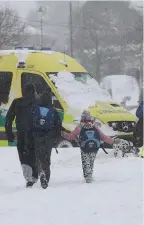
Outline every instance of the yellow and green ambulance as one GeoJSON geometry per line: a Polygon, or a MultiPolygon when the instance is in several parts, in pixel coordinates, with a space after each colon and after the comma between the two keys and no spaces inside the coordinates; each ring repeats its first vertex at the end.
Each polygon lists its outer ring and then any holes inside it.
{"type": "MultiPolygon", "coordinates": [[[[68,131],[73,130],[79,121],[81,113],[84,109],[88,109],[97,120],[105,133],[111,136],[118,136],[127,139],[131,139],[133,130],[137,119],[135,115],[132,114],[115,102],[113,102],[109,93],[101,88],[95,79],[93,79],[83,66],[82,66],[74,59],[69,56],[62,53],[51,51],[25,50],[1,50],[0,53],[0,146],[6,146],[10,145],[7,140],[4,127],[6,113],[13,99],[21,97],[23,92],[23,88],[26,83],[31,82],[35,85],[37,94],[41,94],[45,90],[51,88],[53,95],[53,103],[55,107],[59,112],[63,121],[63,128],[68,131]]],[[[75,146],[77,143],[71,143],[61,138],[57,147],[75,146]]]]}

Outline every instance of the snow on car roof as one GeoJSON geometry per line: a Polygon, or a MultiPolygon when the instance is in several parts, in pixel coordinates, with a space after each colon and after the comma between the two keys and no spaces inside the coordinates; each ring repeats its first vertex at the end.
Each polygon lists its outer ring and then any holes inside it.
{"type": "Polygon", "coordinates": [[[109,75],[103,78],[103,79],[100,84],[100,86],[106,90],[112,89],[112,96],[115,101],[120,103],[123,99],[124,97],[129,96],[131,97],[131,100],[126,103],[129,105],[133,105],[137,104],[137,103],[139,96],[139,87],[135,77],[130,76],[125,74],[123,75],[117,74],[119,75],[109,75]]]}
{"type": "Polygon", "coordinates": [[[49,51],[51,50],[45,51],[36,50],[22,49],[18,49],[16,50],[0,50],[0,55],[3,56],[1,55],[6,55],[15,54],[18,59],[19,63],[20,61],[25,62],[26,62],[28,55],[32,53],[44,53],[49,55],[54,53],[54,51],[49,51]]]}

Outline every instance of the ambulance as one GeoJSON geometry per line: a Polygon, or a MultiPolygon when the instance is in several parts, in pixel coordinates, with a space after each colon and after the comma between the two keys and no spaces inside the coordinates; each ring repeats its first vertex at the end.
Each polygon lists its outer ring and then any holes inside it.
{"type": "MultiPolygon", "coordinates": [[[[7,139],[4,126],[5,122],[5,117],[9,107],[13,100],[22,96],[24,85],[30,82],[34,84],[36,89],[37,95],[51,88],[53,95],[53,104],[60,114],[61,118],[63,121],[63,129],[67,131],[72,131],[80,121],[80,115],[84,109],[88,109],[92,116],[96,118],[99,125],[104,133],[110,136],[117,136],[126,139],[131,139],[133,130],[137,120],[136,116],[131,113],[112,100],[110,94],[99,86],[98,82],[88,73],[84,67],[80,65],[77,61],[69,56],[62,53],[48,50],[13,49],[15,50],[1,50],[0,53],[0,146],[8,146],[12,145],[7,139]]],[[[64,147],[77,146],[77,142],[70,142],[65,140],[61,137],[58,141],[57,147],[64,147]]],[[[13,128],[14,133],[16,133],[15,125],[14,123],[13,128]]]]}

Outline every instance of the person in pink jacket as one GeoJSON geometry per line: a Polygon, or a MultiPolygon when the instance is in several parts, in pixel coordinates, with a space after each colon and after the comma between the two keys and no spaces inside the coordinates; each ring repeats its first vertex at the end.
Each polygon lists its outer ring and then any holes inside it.
{"type": "Polygon", "coordinates": [[[93,117],[92,118],[90,114],[88,111],[84,111],[82,114],[81,119],[80,125],[79,125],[70,133],[68,133],[64,131],[61,134],[64,138],[71,141],[74,140],[78,139],[79,146],[81,150],[81,156],[83,172],[84,177],[86,181],[86,183],[88,183],[92,182],[92,177],[94,165],[95,158],[98,151],[101,146],[102,142],[108,143],[109,144],[113,146],[113,144],[118,144],[120,143],[120,139],[114,139],[108,136],[104,135],[98,126],[98,124],[93,117]]]}

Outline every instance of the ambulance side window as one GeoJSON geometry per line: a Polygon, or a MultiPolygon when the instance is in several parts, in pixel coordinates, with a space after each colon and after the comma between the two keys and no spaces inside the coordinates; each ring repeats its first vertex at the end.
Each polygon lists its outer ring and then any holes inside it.
{"type": "Polygon", "coordinates": [[[37,94],[40,94],[44,92],[45,91],[49,91],[50,89],[50,88],[43,78],[40,75],[31,73],[22,73],[21,84],[22,89],[22,93],[23,93],[23,89],[24,87],[27,83],[31,83],[34,84],[34,85],[36,89],[37,94]]]}
{"type": "Polygon", "coordinates": [[[3,104],[4,104],[8,103],[10,90],[11,89],[12,77],[13,74],[10,72],[0,72],[0,105],[3,104]]]}
{"type": "MultiPolygon", "coordinates": [[[[43,78],[40,75],[31,73],[22,73],[21,82],[22,92],[23,94],[23,91],[25,84],[29,83],[33,83],[36,89],[36,91],[38,95],[44,92],[45,91],[49,91],[50,89],[50,88],[43,78]]],[[[58,100],[53,93],[53,103],[54,107],[59,109],[63,109],[63,108],[58,100]]]]}

